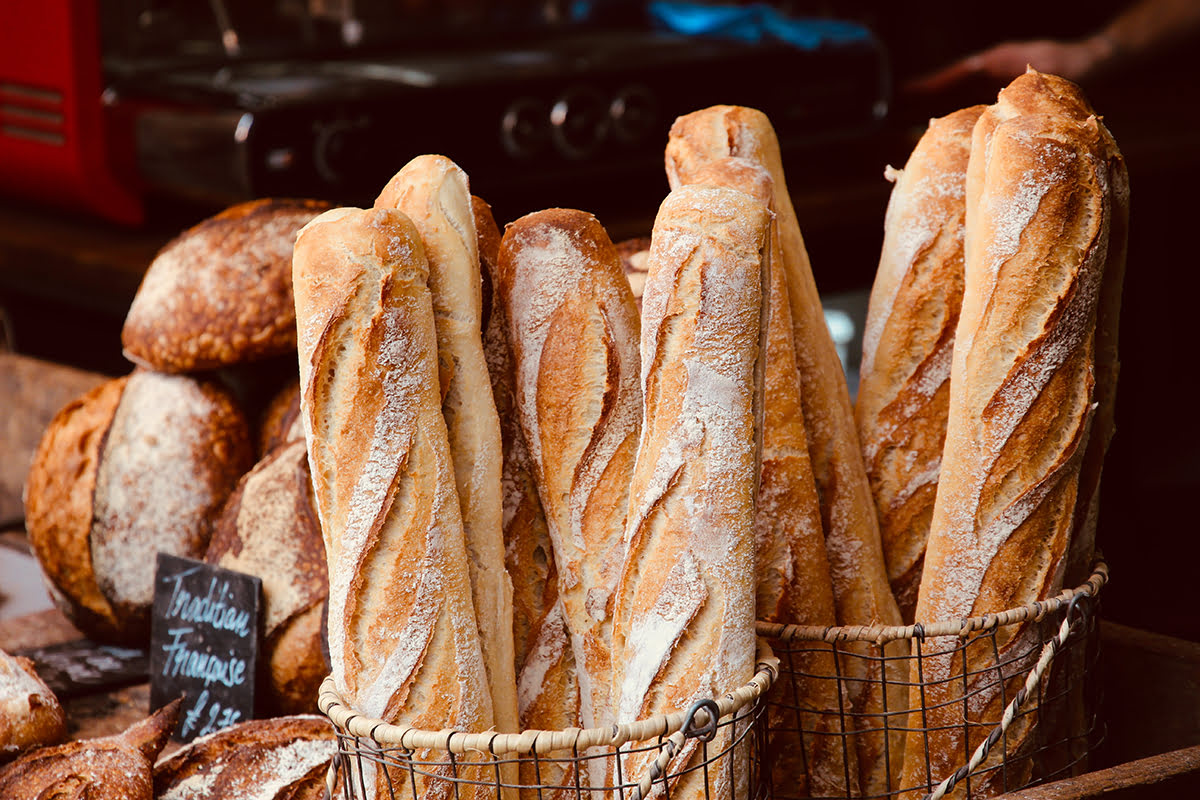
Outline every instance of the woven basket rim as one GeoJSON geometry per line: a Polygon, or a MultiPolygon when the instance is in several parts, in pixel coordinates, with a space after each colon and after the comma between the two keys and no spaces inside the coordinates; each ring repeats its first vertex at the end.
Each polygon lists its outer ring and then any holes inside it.
{"type": "Polygon", "coordinates": [[[893,641],[919,639],[940,636],[956,636],[965,637],[972,633],[1041,619],[1069,605],[1079,596],[1095,597],[1110,578],[1107,563],[1099,557],[1088,580],[1073,589],[1065,589],[1052,598],[999,612],[995,612],[973,617],[929,623],[918,622],[907,626],[839,626],[790,625],[758,621],[756,625],[757,636],[783,641],[805,641],[833,643],[850,642],[867,642],[881,645],[893,641]]]}
{"type": "MultiPolygon", "coordinates": [[[[490,731],[479,733],[450,730],[432,731],[388,723],[356,712],[338,693],[332,675],[328,675],[322,683],[318,697],[318,708],[331,721],[338,732],[369,739],[384,747],[398,747],[408,750],[432,750],[457,754],[473,751],[498,756],[523,756],[561,751],[579,752],[596,746],[617,747],[630,742],[643,742],[668,737],[682,729],[689,716],[689,709],[655,715],[634,722],[595,728],[571,728],[560,730],[526,730],[516,733],[490,731]]],[[[739,712],[765,695],[779,674],[779,661],[764,640],[758,639],[754,677],[749,682],[719,698],[710,698],[717,704],[720,719],[739,712]]],[[[695,714],[695,723],[704,727],[708,722],[708,712],[701,708],[695,714]]]]}

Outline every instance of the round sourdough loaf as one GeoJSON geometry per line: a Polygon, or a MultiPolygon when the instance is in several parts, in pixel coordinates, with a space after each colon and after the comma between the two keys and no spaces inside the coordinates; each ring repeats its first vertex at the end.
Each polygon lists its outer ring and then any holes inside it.
{"type": "Polygon", "coordinates": [[[237,479],[249,468],[252,459],[248,428],[243,416],[227,393],[215,386],[188,378],[140,370],[105,383],[63,408],[50,423],[36,452],[26,486],[26,521],[31,545],[43,568],[49,589],[60,609],[86,634],[101,641],[143,643],[147,640],[157,552],[201,559],[208,545],[212,523],[237,479]]]}
{"type": "Polygon", "coordinates": [[[180,234],[160,251],[148,269],[128,313],[122,333],[123,353],[134,363],[167,372],[190,372],[250,361],[295,350],[296,337],[290,258],[297,231],[329,206],[316,200],[264,199],[236,205],[180,234]]]}
{"type": "Polygon", "coordinates": [[[273,713],[315,712],[318,689],[329,668],[321,648],[321,618],[328,590],[325,549],[314,503],[305,441],[299,439],[272,451],[241,479],[215,525],[206,558],[208,562],[262,578],[264,604],[265,679],[266,709],[273,713]]]}

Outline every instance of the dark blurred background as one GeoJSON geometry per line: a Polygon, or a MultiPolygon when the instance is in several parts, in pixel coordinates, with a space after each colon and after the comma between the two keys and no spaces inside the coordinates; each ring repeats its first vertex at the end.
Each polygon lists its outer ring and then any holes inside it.
{"type": "MultiPolygon", "coordinates": [[[[1033,39],[1076,41],[1102,28],[1130,3],[1044,4],[1018,12],[1004,4],[845,2],[775,4],[782,15],[854,22],[866,36],[824,34],[808,49],[770,39],[751,44],[653,31],[646,3],[280,1],[273,3],[110,2],[47,2],[52,14],[6,9],[0,46],[0,348],[110,374],[126,372],[118,332],[142,272],[161,244],[225,205],[265,193],[310,195],[339,202],[368,203],[396,169],[418,152],[440,151],[461,163],[502,222],[545,206],[578,206],[597,214],[615,240],[648,234],[655,210],[667,189],[660,156],[673,115],[714,103],[757,105],[770,112],[784,142],[787,176],[823,297],[859,327],[876,266],[890,185],[882,178],[885,164],[902,165],[929,118],[993,99],[1006,80],[981,74],[932,88],[919,80],[998,42],[1033,39]],[[26,153],[49,145],[75,153],[44,168],[26,153]]],[[[1105,469],[1099,539],[1114,576],[1104,600],[1106,616],[1130,625],[1200,641],[1200,625],[1191,595],[1193,499],[1200,491],[1200,415],[1192,407],[1192,366],[1197,363],[1195,246],[1192,231],[1200,208],[1190,177],[1200,164],[1195,36],[1125,58],[1119,66],[1080,81],[1125,152],[1132,182],[1132,220],[1121,334],[1122,364],[1116,434],[1105,469]]],[[[851,373],[858,357],[853,329],[844,337],[851,373]]]]}

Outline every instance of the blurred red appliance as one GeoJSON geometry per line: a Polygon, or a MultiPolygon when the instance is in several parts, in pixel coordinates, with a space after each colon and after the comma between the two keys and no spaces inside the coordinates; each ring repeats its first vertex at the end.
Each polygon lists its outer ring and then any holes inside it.
{"type": "Polygon", "coordinates": [[[35,2],[4,2],[0,27],[0,193],[26,197],[63,207],[82,209],[124,224],[137,224],[143,219],[143,206],[137,188],[132,137],[115,135],[116,116],[104,104],[98,0],[39,0],[35,2]]]}

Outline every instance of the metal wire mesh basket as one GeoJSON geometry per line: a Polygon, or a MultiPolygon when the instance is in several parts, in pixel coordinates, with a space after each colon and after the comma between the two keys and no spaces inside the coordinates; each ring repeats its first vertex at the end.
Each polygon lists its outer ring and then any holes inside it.
{"type": "Polygon", "coordinates": [[[986,797],[1083,772],[1088,754],[1104,736],[1095,712],[1099,700],[1089,675],[1098,655],[1095,616],[1096,596],[1108,579],[1107,565],[1098,561],[1088,582],[1048,600],[1003,612],[950,622],[899,627],[845,627],[787,626],[758,622],[758,635],[767,640],[780,661],[780,674],[768,698],[768,763],[775,800],[803,797],[828,800],[852,797],[903,798],[986,797]],[[838,701],[820,706],[809,701],[824,686],[838,701]],[[825,760],[824,779],[819,778],[818,758],[825,760]]]}
{"type": "Polygon", "coordinates": [[[486,798],[556,800],[599,798],[626,800],[661,797],[665,800],[765,800],[771,790],[764,769],[766,694],[778,673],[778,661],[761,641],[754,679],[723,697],[698,701],[686,710],[605,728],[550,731],[528,730],[519,733],[428,731],[393,725],[358,714],[340,698],[330,676],[322,686],[317,705],[334,723],[338,746],[328,780],[328,795],[363,800],[377,797],[392,800],[482,800],[486,798]]]}

